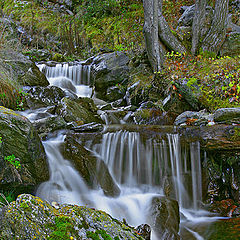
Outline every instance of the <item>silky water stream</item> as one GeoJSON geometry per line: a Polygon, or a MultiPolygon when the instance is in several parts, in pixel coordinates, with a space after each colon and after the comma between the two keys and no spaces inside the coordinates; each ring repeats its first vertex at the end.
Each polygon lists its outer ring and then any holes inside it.
{"type": "MultiPolygon", "coordinates": [[[[182,238],[187,240],[196,239],[203,240],[201,229],[199,232],[199,226],[208,224],[217,218],[206,211],[200,210],[200,206],[202,202],[202,176],[200,152],[200,145],[198,142],[182,143],[179,134],[165,134],[165,138],[153,137],[144,137],[138,132],[122,130],[118,130],[113,132],[104,131],[101,135],[101,140],[97,142],[93,140],[89,140],[84,142],[85,147],[100,160],[105,162],[113,178],[116,182],[121,190],[120,196],[116,198],[106,197],[101,189],[89,189],[82,178],[72,164],[62,156],[60,149],[65,137],[65,133],[59,131],[56,137],[49,138],[44,143],[45,150],[48,158],[50,173],[50,180],[41,184],[37,191],[37,195],[50,202],[67,203],[72,204],[85,205],[106,211],[108,213],[119,220],[126,219],[129,225],[136,226],[145,223],[149,223],[149,210],[153,197],[160,196],[164,196],[164,182],[167,180],[170,184],[169,196],[178,200],[180,211],[180,231],[182,238]]],[[[83,65],[80,63],[75,65],[63,64],[58,64],[53,67],[42,64],[38,65],[39,69],[46,75],[51,85],[55,85],[68,90],[72,88],[78,96],[85,96],[89,97],[91,95],[90,78],[90,66],[83,65]]],[[[24,115],[32,121],[39,119],[46,115],[46,109],[38,109],[31,111],[26,111],[24,115]]],[[[155,240],[160,239],[152,233],[151,239],[155,240]]]]}
{"type": "MultiPolygon", "coordinates": [[[[171,195],[179,202],[181,217],[181,231],[187,233],[187,239],[204,239],[197,231],[196,226],[214,221],[215,217],[211,216],[208,212],[199,209],[202,199],[201,188],[202,190],[201,174],[200,151],[200,146],[198,142],[181,145],[179,134],[167,134],[166,139],[154,139],[150,138],[145,141],[138,132],[118,131],[113,133],[103,133],[101,142],[97,143],[93,143],[93,141],[87,141],[85,145],[92,153],[107,164],[110,172],[117,183],[121,190],[120,196],[116,198],[110,198],[105,196],[102,190],[92,190],[88,188],[79,174],[69,162],[60,154],[60,147],[64,140],[65,135],[61,133],[56,137],[44,142],[45,149],[47,154],[51,176],[49,181],[41,184],[37,192],[38,196],[51,202],[66,203],[85,205],[106,211],[114,217],[120,219],[126,219],[129,224],[135,226],[148,222],[148,212],[153,197],[159,196],[163,196],[163,183],[167,178],[172,184],[171,195]]],[[[158,239],[153,234],[152,239],[158,239]]]]}
{"type": "Polygon", "coordinates": [[[59,63],[53,66],[51,65],[43,64],[39,64],[37,65],[40,70],[44,73],[48,80],[50,84],[50,85],[54,85],[59,87],[65,90],[69,90],[74,92],[75,93],[80,97],[90,97],[92,93],[92,89],[90,86],[90,81],[91,65],[84,65],[83,63],[79,62],[68,64],[70,63],[59,63]]]}

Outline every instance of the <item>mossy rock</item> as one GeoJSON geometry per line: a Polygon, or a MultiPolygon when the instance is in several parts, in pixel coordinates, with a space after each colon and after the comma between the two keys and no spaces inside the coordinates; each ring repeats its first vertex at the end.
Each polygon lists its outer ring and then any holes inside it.
{"type": "Polygon", "coordinates": [[[133,228],[113,218],[108,214],[102,211],[80,206],[72,205],[59,205],[57,210],[48,203],[39,198],[27,194],[23,194],[18,197],[16,201],[11,203],[9,206],[5,207],[0,217],[0,239],[8,240],[17,239],[47,239],[51,240],[80,239],[116,239],[123,240],[127,239],[138,240],[136,239],[143,240],[143,238],[137,234],[133,228]]]}
{"type": "Polygon", "coordinates": [[[119,188],[112,177],[106,165],[103,161],[96,158],[92,153],[87,150],[79,143],[77,139],[77,135],[69,135],[65,138],[65,142],[62,150],[64,158],[65,158],[72,162],[75,167],[88,185],[91,187],[95,186],[99,186],[103,191],[106,196],[115,197],[119,196],[120,192],[119,188]]]}
{"type": "Polygon", "coordinates": [[[17,52],[7,49],[9,50],[1,50],[0,53],[0,59],[1,57],[0,66],[0,70],[2,71],[9,72],[9,81],[14,82],[22,86],[47,86],[50,84],[49,83],[45,76],[38,68],[34,63],[25,56],[17,52]]]}
{"type": "Polygon", "coordinates": [[[6,108],[0,106],[0,135],[2,138],[2,142],[0,148],[0,189],[10,190],[17,191],[21,188],[32,189],[32,190],[39,184],[44,181],[48,180],[49,176],[48,168],[45,151],[38,135],[34,128],[28,119],[20,115],[13,111],[6,108]],[[14,164],[7,161],[3,158],[12,155],[20,162],[21,167],[17,169],[14,164]]]}
{"type": "Polygon", "coordinates": [[[75,100],[72,100],[66,97],[62,99],[61,104],[58,105],[56,112],[59,115],[63,117],[66,122],[75,122],[78,124],[84,124],[94,122],[99,123],[103,123],[102,119],[100,117],[97,113],[97,109],[92,99],[86,98],[79,98],[75,100]]]}

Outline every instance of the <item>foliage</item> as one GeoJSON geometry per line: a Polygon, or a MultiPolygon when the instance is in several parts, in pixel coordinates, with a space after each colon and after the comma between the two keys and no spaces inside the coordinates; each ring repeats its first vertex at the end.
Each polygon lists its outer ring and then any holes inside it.
{"type": "Polygon", "coordinates": [[[234,107],[239,106],[240,98],[240,84],[239,80],[240,74],[240,70],[239,65],[240,57],[218,57],[216,58],[212,57],[211,53],[206,53],[203,55],[199,55],[195,57],[188,55],[176,53],[171,53],[167,54],[165,75],[166,81],[175,80],[179,80],[186,83],[191,89],[199,95],[199,98],[203,104],[207,109],[212,110],[223,107],[234,107]]]}
{"type": "Polygon", "coordinates": [[[21,167],[21,165],[19,159],[16,158],[14,154],[7,156],[4,157],[4,160],[8,162],[12,165],[17,169],[20,169],[21,167]]]}

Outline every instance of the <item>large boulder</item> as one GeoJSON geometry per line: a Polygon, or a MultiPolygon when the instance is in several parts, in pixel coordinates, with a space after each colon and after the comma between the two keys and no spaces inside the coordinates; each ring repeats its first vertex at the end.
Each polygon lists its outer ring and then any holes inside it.
{"type": "Polygon", "coordinates": [[[72,100],[66,97],[62,99],[61,104],[59,104],[56,110],[57,114],[63,117],[66,122],[75,122],[79,125],[80,125],[93,122],[102,123],[103,123],[102,119],[100,117],[97,113],[97,109],[92,99],[86,98],[79,98],[75,100],[72,100]]]}
{"type": "Polygon", "coordinates": [[[60,104],[62,97],[63,99],[66,95],[64,91],[60,88],[56,86],[41,87],[37,86],[39,87],[33,87],[27,90],[26,102],[29,108],[32,109],[36,109],[44,107],[56,105],[60,104]]]}
{"type": "Polygon", "coordinates": [[[155,197],[152,199],[152,203],[150,207],[149,214],[149,222],[158,238],[158,239],[167,240],[177,240],[181,238],[178,234],[180,221],[179,210],[178,202],[174,200],[161,196],[163,197],[155,197]]]}
{"type": "Polygon", "coordinates": [[[28,192],[32,192],[37,185],[44,181],[48,180],[49,176],[48,168],[45,151],[38,135],[34,128],[28,119],[18,114],[13,111],[0,106],[0,134],[2,141],[0,148],[0,189],[19,192],[25,191],[28,192]]]}
{"type": "Polygon", "coordinates": [[[129,77],[129,67],[128,65],[129,59],[127,55],[121,52],[114,52],[112,53],[107,53],[99,55],[91,60],[92,61],[91,70],[94,81],[96,94],[98,98],[104,99],[106,95],[106,92],[108,88],[113,86],[118,83],[127,82],[127,81],[129,77]]]}
{"type": "Polygon", "coordinates": [[[4,208],[0,217],[0,239],[8,240],[15,239],[93,239],[117,239],[121,240],[130,239],[143,240],[143,238],[137,234],[133,228],[118,220],[113,218],[105,212],[82,206],[70,205],[57,205],[54,207],[39,198],[25,194],[19,196],[15,202],[13,202],[8,206],[4,208]]]}
{"type": "Polygon", "coordinates": [[[75,167],[88,185],[92,187],[96,184],[102,188],[105,195],[108,196],[115,197],[120,194],[120,190],[118,186],[117,186],[109,172],[107,167],[105,163],[101,160],[99,160],[94,156],[87,150],[75,139],[73,135],[67,135],[63,149],[63,156],[71,162],[72,162],[75,167]]]}
{"type": "Polygon", "coordinates": [[[0,71],[6,73],[8,76],[10,81],[17,83],[22,86],[47,86],[50,84],[49,83],[45,76],[38,68],[34,63],[25,56],[17,52],[7,49],[9,50],[1,50],[0,53],[1,62],[0,63],[0,71]]]}
{"type": "Polygon", "coordinates": [[[217,110],[216,110],[214,114],[214,120],[215,122],[230,123],[235,123],[240,124],[240,108],[221,108],[217,110]]]}

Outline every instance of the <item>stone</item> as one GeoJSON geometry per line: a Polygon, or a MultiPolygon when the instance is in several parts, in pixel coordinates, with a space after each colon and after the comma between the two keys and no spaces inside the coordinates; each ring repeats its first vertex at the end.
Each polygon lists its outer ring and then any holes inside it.
{"type": "Polygon", "coordinates": [[[183,125],[181,124],[190,125],[207,125],[209,121],[213,121],[213,115],[209,113],[205,110],[202,110],[198,112],[190,111],[186,111],[184,112],[178,116],[177,117],[174,122],[174,125],[183,125]]]}
{"type": "Polygon", "coordinates": [[[7,191],[20,192],[25,191],[26,193],[33,192],[37,185],[44,181],[48,180],[49,176],[48,166],[45,151],[38,135],[33,126],[28,119],[11,110],[0,106],[0,135],[2,138],[0,157],[0,188],[7,191]],[[12,164],[3,158],[8,156],[14,156],[12,164]],[[17,159],[20,163],[20,167],[17,169],[14,163],[17,159]]]}
{"type": "Polygon", "coordinates": [[[54,86],[50,86],[46,87],[36,87],[30,88],[27,92],[26,100],[27,104],[30,109],[36,109],[49,106],[59,105],[61,103],[62,97],[63,99],[66,95],[66,94],[63,90],[58,87],[54,86]]]}
{"type": "Polygon", "coordinates": [[[240,108],[221,108],[217,110],[214,113],[213,117],[215,122],[234,123],[240,123],[240,108]]]}
{"type": "Polygon", "coordinates": [[[35,121],[33,122],[33,126],[34,126],[38,133],[42,138],[47,136],[48,134],[57,130],[65,129],[69,128],[68,124],[65,121],[61,116],[49,116],[35,121]]]}
{"type": "Polygon", "coordinates": [[[101,187],[103,191],[106,196],[115,197],[119,196],[120,190],[110,174],[106,165],[102,160],[99,160],[94,156],[79,143],[74,135],[68,135],[65,139],[65,141],[62,152],[63,156],[71,162],[72,162],[75,167],[88,185],[88,186],[92,187],[96,184],[101,187]]]}
{"type": "Polygon", "coordinates": [[[103,235],[105,239],[115,239],[124,240],[128,239],[137,240],[144,240],[144,238],[140,236],[135,232],[134,228],[127,225],[123,222],[113,218],[108,214],[103,211],[96,210],[92,208],[88,208],[84,206],[70,205],[66,204],[62,205],[59,204],[58,208],[55,208],[45,201],[31,195],[23,194],[18,197],[16,201],[12,202],[10,205],[5,207],[5,209],[0,216],[0,239],[8,240],[15,239],[93,239],[100,239],[103,235]]]}
{"type": "Polygon", "coordinates": [[[50,84],[49,83],[45,76],[38,68],[34,63],[25,56],[17,52],[10,50],[1,50],[0,53],[1,62],[0,63],[0,70],[4,72],[8,72],[9,78],[9,79],[18,84],[22,86],[47,86],[50,84]]]}
{"type": "Polygon", "coordinates": [[[124,53],[120,52],[113,52],[111,53],[105,53],[97,56],[92,59],[91,71],[94,82],[96,94],[97,97],[101,99],[105,99],[106,93],[108,88],[113,86],[119,83],[127,82],[129,77],[129,69],[130,71],[128,64],[129,60],[128,56],[124,53]]]}
{"type": "Polygon", "coordinates": [[[160,197],[153,197],[152,201],[148,215],[148,220],[149,218],[150,225],[155,233],[157,235],[158,239],[171,240],[178,240],[181,238],[178,234],[180,221],[179,210],[178,202],[175,200],[170,199],[163,196],[158,196],[160,197]]]}
{"type": "Polygon", "coordinates": [[[100,117],[97,113],[97,109],[92,99],[88,98],[79,98],[75,100],[72,100],[68,98],[64,98],[61,100],[61,104],[58,105],[56,111],[57,114],[63,117],[66,122],[74,122],[80,125],[93,122],[99,123],[103,123],[102,119],[100,117]]]}
{"type": "Polygon", "coordinates": [[[91,123],[82,125],[72,128],[73,131],[74,129],[74,132],[95,132],[102,131],[104,128],[102,124],[91,123]]]}
{"type": "Polygon", "coordinates": [[[114,86],[109,88],[108,87],[106,95],[106,99],[111,102],[115,101],[119,99],[122,99],[124,97],[125,93],[122,92],[119,88],[120,87],[114,86]]]}

